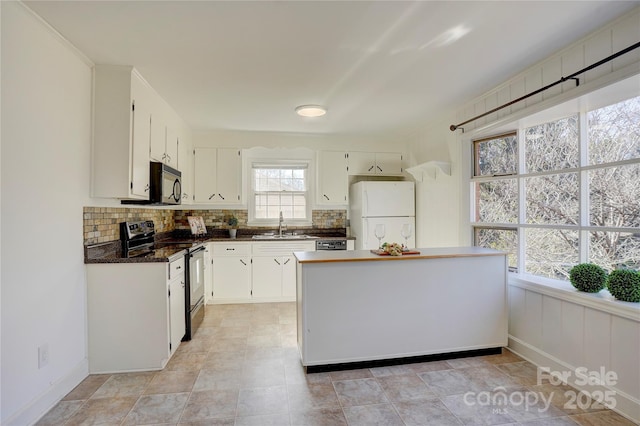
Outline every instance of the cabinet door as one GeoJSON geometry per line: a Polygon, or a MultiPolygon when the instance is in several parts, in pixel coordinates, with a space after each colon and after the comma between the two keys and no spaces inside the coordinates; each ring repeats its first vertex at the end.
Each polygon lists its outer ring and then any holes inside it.
{"type": "Polygon", "coordinates": [[[288,300],[296,300],[296,259],[292,256],[286,256],[282,258],[282,296],[288,300]]]}
{"type": "Polygon", "coordinates": [[[348,152],[348,171],[349,175],[370,175],[375,174],[375,154],[367,152],[348,152]]]}
{"type": "Polygon", "coordinates": [[[282,294],[282,257],[278,256],[257,256],[252,259],[253,276],[252,283],[252,297],[255,299],[281,298],[282,294]]]}
{"type": "Polygon", "coordinates": [[[197,203],[214,203],[217,196],[216,191],[216,168],[217,150],[214,148],[196,148],[194,151],[194,201],[197,203]]]}
{"type": "Polygon", "coordinates": [[[149,157],[151,114],[150,104],[151,102],[150,95],[142,81],[134,76],[132,76],[131,81],[132,109],[132,134],[131,183],[130,188],[131,194],[144,197],[148,199],[149,195],[149,157]]]}
{"type": "Polygon", "coordinates": [[[246,300],[250,299],[250,262],[249,257],[236,257],[231,256],[227,257],[213,257],[213,300],[246,300]]]}
{"type": "Polygon", "coordinates": [[[213,296],[213,279],[212,256],[211,257],[212,250],[211,243],[208,243],[205,251],[204,258],[204,274],[205,296],[205,304],[211,300],[213,296]]]}
{"type": "Polygon", "coordinates": [[[173,126],[167,126],[166,131],[166,143],[164,163],[172,167],[179,170],[178,166],[179,144],[177,129],[173,126]]]}
{"type": "Polygon", "coordinates": [[[184,274],[182,274],[170,281],[169,286],[170,293],[169,300],[170,339],[171,347],[171,353],[175,352],[185,334],[185,285],[184,274]]]}
{"type": "Polygon", "coordinates": [[[217,160],[216,175],[217,185],[215,202],[219,204],[237,204],[240,202],[241,172],[241,153],[238,149],[228,148],[219,148],[217,151],[217,160]]]}
{"type": "Polygon", "coordinates": [[[318,195],[317,200],[318,204],[347,204],[348,180],[346,160],[344,152],[330,152],[326,151],[318,153],[318,195]]]}
{"type": "Polygon", "coordinates": [[[400,175],[403,173],[402,162],[402,155],[399,153],[375,153],[376,163],[376,173],[386,175],[400,175]]]}
{"type": "Polygon", "coordinates": [[[152,111],[151,116],[150,148],[149,156],[152,160],[160,162],[165,162],[166,158],[166,122],[162,114],[157,109],[152,111]]]}
{"type": "Polygon", "coordinates": [[[178,153],[178,170],[180,170],[182,175],[182,189],[183,193],[182,198],[182,203],[189,203],[193,202],[193,150],[191,145],[191,141],[189,137],[188,131],[183,129],[178,135],[179,152],[178,153]]]}

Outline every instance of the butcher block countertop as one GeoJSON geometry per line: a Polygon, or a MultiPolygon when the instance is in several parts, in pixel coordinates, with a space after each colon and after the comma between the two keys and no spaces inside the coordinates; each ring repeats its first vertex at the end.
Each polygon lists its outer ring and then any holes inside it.
{"type": "Polygon", "coordinates": [[[449,247],[445,248],[422,248],[412,249],[412,251],[416,251],[420,254],[407,254],[399,256],[381,255],[373,253],[369,250],[339,251],[294,252],[294,254],[299,263],[305,263],[347,262],[373,261],[398,261],[441,258],[476,257],[481,256],[499,256],[504,255],[504,252],[478,247],[449,247]]]}

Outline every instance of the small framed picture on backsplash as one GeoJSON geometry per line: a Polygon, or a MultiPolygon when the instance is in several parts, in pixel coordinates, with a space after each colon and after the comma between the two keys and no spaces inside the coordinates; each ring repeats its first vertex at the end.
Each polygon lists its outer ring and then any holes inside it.
{"type": "Polygon", "coordinates": [[[197,236],[200,235],[205,235],[207,232],[203,217],[201,216],[189,216],[188,219],[192,234],[197,236]]]}

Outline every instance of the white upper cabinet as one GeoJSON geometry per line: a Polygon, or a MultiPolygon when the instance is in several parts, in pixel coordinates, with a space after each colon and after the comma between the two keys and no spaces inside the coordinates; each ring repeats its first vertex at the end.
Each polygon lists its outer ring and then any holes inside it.
{"type": "Polygon", "coordinates": [[[322,151],[317,153],[317,204],[329,205],[330,204],[347,204],[348,186],[348,180],[346,156],[346,152],[332,151],[322,151]]]}
{"type": "Polygon", "coordinates": [[[132,67],[122,66],[99,65],[94,68],[94,133],[92,155],[92,196],[97,197],[129,199],[149,199],[149,156],[151,113],[153,101],[153,91],[132,67]]]}
{"type": "Polygon", "coordinates": [[[151,124],[150,147],[149,156],[151,160],[165,163],[166,156],[166,119],[158,106],[155,107],[151,115],[151,124]]]}
{"type": "Polygon", "coordinates": [[[127,199],[149,199],[149,161],[159,161],[179,170],[180,139],[189,132],[187,126],[170,107],[144,80],[135,69],[129,66],[96,65],[94,69],[94,134],[92,154],[92,197],[127,199]]]}
{"type": "Polygon", "coordinates": [[[150,148],[149,158],[153,161],[162,162],[167,165],[174,168],[178,169],[179,141],[178,133],[181,126],[177,117],[162,99],[154,107],[151,114],[151,125],[150,148]]]}
{"type": "Polygon", "coordinates": [[[180,131],[177,136],[178,147],[177,162],[177,169],[181,172],[182,184],[182,203],[189,203],[193,201],[193,160],[194,158],[190,131],[184,124],[180,129],[180,131]]]}
{"type": "Polygon", "coordinates": [[[402,160],[402,154],[398,153],[375,153],[376,165],[376,174],[385,175],[400,175],[403,173],[402,160]]]}
{"type": "Polygon", "coordinates": [[[402,175],[403,171],[402,162],[402,154],[398,153],[383,153],[361,152],[347,152],[348,172],[349,175],[384,175],[389,176],[398,175],[402,175]]]}
{"type": "Polygon", "coordinates": [[[233,148],[194,148],[194,202],[208,204],[239,204],[241,200],[241,150],[233,148]]]}
{"type": "Polygon", "coordinates": [[[178,169],[179,155],[179,147],[180,139],[178,133],[178,127],[175,125],[167,125],[166,130],[165,158],[164,162],[171,167],[178,169]]]}

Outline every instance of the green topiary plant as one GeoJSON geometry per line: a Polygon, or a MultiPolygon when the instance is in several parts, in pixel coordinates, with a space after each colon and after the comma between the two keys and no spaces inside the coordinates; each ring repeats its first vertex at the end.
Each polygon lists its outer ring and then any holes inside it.
{"type": "Polygon", "coordinates": [[[237,227],[238,223],[238,219],[233,215],[230,215],[227,220],[228,225],[232,227],[233,228],[237,227]]]}
{"type": "Polygon", "coordinates": [[[640,302],[640,272],[630,270],[626,270],[615,270],[610,274],[607,282],[607,286],[611,294],[618,300],[630,302],[640,302]]]}
{"type": "Polygon", "coordinates": [[[570,282],[578,290],[591,293],[595,293],[605,288],[607,277],[607,273],[604,269],[597,265],[589,263],[584,263],[574,266],[570,271],[570,282]]]}

